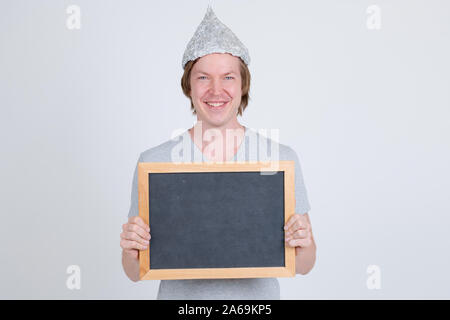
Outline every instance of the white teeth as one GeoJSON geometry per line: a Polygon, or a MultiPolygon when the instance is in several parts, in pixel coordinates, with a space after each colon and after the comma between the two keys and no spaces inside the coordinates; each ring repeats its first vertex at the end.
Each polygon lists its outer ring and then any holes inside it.
{"type": "Polygon", "coordinates": [[[214,107],[218,107],[226,103],[212,103],[206,102],[207,104],[214,107]]]}

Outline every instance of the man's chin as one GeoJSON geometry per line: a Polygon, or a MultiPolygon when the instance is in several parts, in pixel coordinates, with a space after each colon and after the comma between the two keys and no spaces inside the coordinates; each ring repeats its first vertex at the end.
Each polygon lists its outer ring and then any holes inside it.
{"type": "Polygon", "coordinates": [[[215,127],[224,127],[232,119],[226,118],[222,118],[224,117],[219,118],[209,117],[201,117],[203,118],[199,118],[198,121],[201,121],[203,127],[210,127],[208,128],[215,127]]]}

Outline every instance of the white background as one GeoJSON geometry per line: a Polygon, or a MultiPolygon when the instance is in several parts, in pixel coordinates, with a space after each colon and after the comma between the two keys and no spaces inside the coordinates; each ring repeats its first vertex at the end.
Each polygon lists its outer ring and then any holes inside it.
{"type": "MultiPolygon", "coordinates": [[[[250,48],[251,100],[241,123],[252,128],[280,129],[280,142],[292,146],[299,155],[311,206],[310,215],[317,247],[317,263],[309,275],[280,280],[282,299],[383,299],[450,298],[450,241],[449,237],[450,125],[450,6],[448,1],[333,1],[212,1],[214,12],[250,48]],[[366,25],[368,5],[378,5],[381,10],[381,30],[369,30],[366,25]],[[368,290],[368,265],[379,265],[381,272],[381,290],[368,290]]],[[[180,85],[182,56],[186,45],[206,12],[208,1],[23,1],[0,1],[0,101],[1,167],[0,298],[61,299],[124,298],[155,299],[159,281],[131,282],[122,271],[119,235],[129,209],[132,173],[139,153],[170,139],[173,130],[190,127],[194,122],[188,99],[183,96],[180,85]],[[66,8],[73,3],[81,8],[81,30],[68,30],[66,8]],[[81,267],[81,290],[68,290],[66,268],[73,264],[81,267]]]]}

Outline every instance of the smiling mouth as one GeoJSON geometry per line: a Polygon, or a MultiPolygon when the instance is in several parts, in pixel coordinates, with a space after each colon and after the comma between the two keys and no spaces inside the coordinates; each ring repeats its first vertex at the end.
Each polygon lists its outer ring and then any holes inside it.
{"type": "Polygon", "coordinates": [[[214,110],[220,110],[224,108],[224,107],[228,105],[228,101],[212,101],[208,102],[204,101],[204,105],[205,103],[207,105],[209,109],[214,110]]]}

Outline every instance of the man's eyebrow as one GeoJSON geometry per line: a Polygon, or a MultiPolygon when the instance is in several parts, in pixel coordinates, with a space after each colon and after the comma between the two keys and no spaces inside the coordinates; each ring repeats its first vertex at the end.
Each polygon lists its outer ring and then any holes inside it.
{"type": "MultiPolygon", "coordinates": [[[[199,70],[200,71],[194,72],[198,74],[200,73],[201,74],[209,75],[211,75],[207,73],[207,72],[199,70]]],[[[233,74],[237,74],[235,72],[231,71],[224,73],[223,75],[233,74]]]]}

